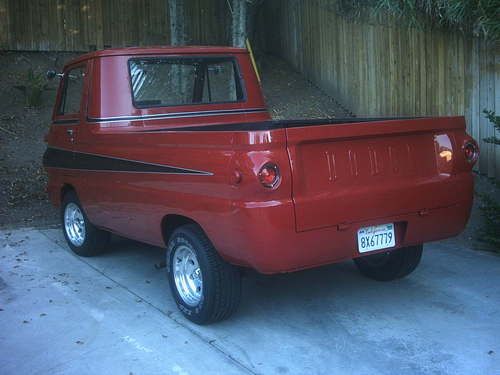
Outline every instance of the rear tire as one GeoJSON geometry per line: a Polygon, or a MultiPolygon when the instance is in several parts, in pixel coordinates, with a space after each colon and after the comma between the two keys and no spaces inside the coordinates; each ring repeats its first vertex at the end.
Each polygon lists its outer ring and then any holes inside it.
{"type": "Polygon", "coordinates": [[[224,320],[233,314],[239,305],[241,292],[241,276],[238,269],[224,261],[217,252],[201,228],[194,224],[188,224],[180,227],[174,231],[168,242],[167,251],[167,270],[170,289],[178,307],[185,317],[195,323],[201,325],[224,320]]]}
{"type": "Polygon", "coordinates": [[[64,235],[68,245],[75,254],[87,257],[94,256],[102,253],[104,248],[109,244],[110,236],[109,232],[98,229],[88,220],[76,194],[74,191],[69,191],[64,195],[61,206],[61,219],[64,235]]]}
{"type": "Polygon", "coordinates": [[[354,259],[354,261],[361,274],[369,278],[379,281],[388,281],[398,279],[406,276],[413,272],[420,262],[423,248],[423,244],[414,246],[397,249],[389,252],[370,255],[354,259]]]}

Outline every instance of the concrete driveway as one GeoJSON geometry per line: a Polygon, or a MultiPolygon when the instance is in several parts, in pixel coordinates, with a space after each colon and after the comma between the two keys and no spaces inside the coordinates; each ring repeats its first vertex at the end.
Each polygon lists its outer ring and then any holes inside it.
{"type": "Polygon", "coordinates": [[[242,304],[237,314],[227,321],[201,328],[186,321],[177,310],[166,284],[165,270],[154,268],[163,258],[163,250],[124,240],[115,240],[107,254],[93,258],[78,258],[70,253],[59,229],[0,231],[0,374],[307,374],[468,374],[500,374],[500,256],[466,249],[455,240],[427,245],[420,268],[407,279],[389,283],[374,282],[361,277],[350,262],[293,274],[268,277],[252,274],[244,278],[242,304]]]}

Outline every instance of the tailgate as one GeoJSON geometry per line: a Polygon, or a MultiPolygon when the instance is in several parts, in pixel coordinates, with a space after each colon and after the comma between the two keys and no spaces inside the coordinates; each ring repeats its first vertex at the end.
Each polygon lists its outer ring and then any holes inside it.
{"type": "Polygon", "coordinates": [[[456,148],[455,136],[465,132],[464,118],[459,117],[396,120],[385,120],[355,123],[312,125],[301,126],[296,124],[287,127],[288,152],[292,168],[293,196],[296,218],[296,230],[302,231],[331,226],[342,227],[346,224],[407,213],[424,213],[430,209],[453,205],[460,197],[467,196],[453,180],[454,152],[456,148]]]}

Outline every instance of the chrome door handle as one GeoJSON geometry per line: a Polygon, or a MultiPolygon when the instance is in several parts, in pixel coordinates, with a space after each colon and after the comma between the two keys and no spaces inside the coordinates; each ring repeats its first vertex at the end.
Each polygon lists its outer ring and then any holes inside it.
{"type": "Polygon", "coordinates": [[[74,130],[72,129],[67,129],[66,131],[69,137],[69,142],[74,143],[74,130]]]}

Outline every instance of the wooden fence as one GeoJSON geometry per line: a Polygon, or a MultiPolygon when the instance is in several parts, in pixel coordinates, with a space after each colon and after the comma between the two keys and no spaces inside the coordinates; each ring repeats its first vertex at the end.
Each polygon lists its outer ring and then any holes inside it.
{"type": "Polygon", "coordinates": [[[500,178],[500,147],[484,143],[482,139],[494,134],[494,129],[483,116],[483,109],[495,110],[500,114],[500,49],[498,45],[489,45],[477,39],[463,37],[462,33],[397,26],[394,20],[379,17],[355,22],[337,14],[331,0],[275,0],[267,4],[265,25],[269,51],[279,54],[307,77],[336,98],[346,107],[357,115],[383,116],[402,115],[414,116],[449,115],[466,115],[469,133],[479,140],[482,152],[478,169],[490,176],[500,178]]]}
{"type": "MultiPolygon", "coordinates": [[[[500,46],[489,46],[478,39],[466,38],[459,33],[427,29],[421,30],[398,26],[392,19],[374,19],[352,22],[337,14],[332,0],[267,0],[261,33],[269,51],[280,55],[357,115],[385,116],[398,115],[465,115],[470,133],[480,141],[482,151],[479,166],[481,172],[500,178],[500,147],[484,143],[483,138],[493,135],[494,131],[482,114],[482,109],[490,109],[500,113],[500,46]]],[[[168,44],[170,40],[169,13],[168,0],[0,0],[0,49],[34,51],[84,51],[109,47],[160,44],[168,44]]],[[[186,0],[186,18],[189,22],[187,39],[189,44],[231,44],[228,23],[231,18],[226,0],[186,0]]]]}
{"type": "MultiPolygon", "coordinates": [[[[118,47],[144,45],[161,45],[170,43],[169,11],[168,0],[0,0],[0,48],[10,50],[39,51],[85,51],[110,47],[118,47]]],[[[230,20],[229,11],[226,0],[188,0],[186,4],[186,16],[189,20],[188,39],[189,44],[226,44],[230,41],[227,24],[230,20]]]]}

